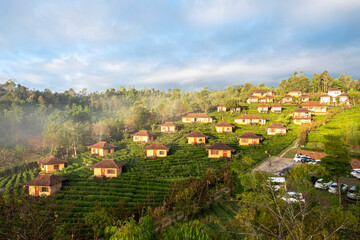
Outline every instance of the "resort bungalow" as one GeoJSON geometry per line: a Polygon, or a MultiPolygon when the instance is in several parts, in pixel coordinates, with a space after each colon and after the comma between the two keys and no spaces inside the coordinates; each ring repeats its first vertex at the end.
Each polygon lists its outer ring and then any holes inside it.
{"type": "Polygon", "coordinates": [[[269,106],[268,106],[264,104],[260,104],[257,109],[259,111],[257,112],[264,113],[268,113],[269,109],[269,106]]]}
{"type": "Polygon", "coordinates": [[[311,111],[312,111],[313,114],[319,115],[326,114],[327,112],[327,106],[324,105],[319,102],[311,101],[307,102],[304,106],[303,104],[303,108],[305,108],[311,111]]]}
{"type": "Polygon", "coordinates": [[[50,156],[36,162],[40,165],[41,170],[45,172],[46,173],[53,173],[57,171],[57,170],[61,171],[64,169],[65,165],[68,161],[58,158],[52,155],[50,155],[50,156]]]}
{"type": "Polygon", "coordinates": [[[341,90],[337,88],[329,88],[328,91],[328,95],[334,98],[336,98],[336,97],[341,95],[342,94],[342,90],[341,90]]]}
{"type": "Polygon", "coordinates": [[[339,102],[343,104],[345,103],[349,103],[349,98],[347,94],[345,93],[343,93],[338,96],[339,98],[339,102]]]}
{"type": "Polygon", "coordinates": [[[308,102],[310,98],[311,97],[307,94],[302,94],[300,98],[301,102],[304,103],[308,102]]]}
{"type": "Polygon", "coordinates": [[[285,127],[282,123],[273,123],[268,127],[266,127],[267,130],[267,134],[270,135],[285,135],[288,129],[289,128],[285,127]]]}
{"type": "Polygon", "coordinates": [[[148,158],[165,157],[166,157],[168,152],[170,149],[170,147],[165,145],[161,143],[153,143],[150,145],[145,147],[144,150],[146,150],[146,154],[148,158]]]}
{"type": "Polygon", "coordinates": [[[159,125],[159,126],[161,130],[161,132],[170,133],[172,133],[177,132],[178,128],[178,126],[172,122],[166,122],[164,123],[159,125]]]}
{"type": "Polygon", "coordinates": [[[206,146],[205,148],[208,152],[208,157],[211,158],[220,158],[224,157],[231,158],[231,152],[233,152],[236,150],[233,148],[228,146],[224,143],[214,143],[214,144],[210,146],[206,146]]]}
{"type": "Polygon", "coordinates": [[[274,101],[274,97],[270,96],[266,96],[262,99],[266,100],[263,102],[268,103],[273,103],[274,101]]]}
{"type": "Polygon", "coordinates": [[[247,103],[249,104],[258,103],[259,101],[259,97],[255,96],[249,96],[247,99],[247,103]]]}
{"type": "Polygon", "coordinates": [[[301,124],[299,125],[306,124],[310,124],[312,121],[311,115],[311,111],[305,108],[299,108],[293,112],[294,114],[293,122],[296,124],[301,124]]]}
{"type": "Polygon", "coordinates": [[[216,131],[219,133],[231,133],[233,128],[236,126],[230,124],[226,122],[220,122],[219,124],[215,125],[216,131]]]}
{"type": "Polygon", "coordinates": [[[325,104],[330,104],[331,102],[331,96],[327,94],[324,94],[320,96],[320,103],[325,104]]]}
{"type": "Polygon", "coordinates": [[[231,108],[231,113],[240,113],[241,111],[241,107],[239,106],[237,107],[235,107],[231,108]]]}
{"type": "Polygon", "coordinates": [[[302,95],[302,91],[301,91],[298,89],[292,89],[288,92],[288,96],[289,95],[293,97],[300,97],[302,95]]]}
{"type": "Polygon", "coordinates": [[[265,95],[265,92],[263,90],[259,89],[260,90],[253,90],[251,93],[252,97],[253,96],[261,97],[265,95]]]}
{"type": "Polygon", "coordinates": [[[22,185],[24,186],[28,186],[29,190],[28,194],[31,196],[36,196],[36,197],[44,195],[47,196],[51,195],[57,192],[61,189],[62,185],[62,182],[67,179],[50,174],[41,174],[36,178],[22,185]]]}
{"type": "Polygon", "coordinates": [[[145,130],[140,130],[140,131],[134,134],[129,135],[133,137],[133,141],[136,142],[140,143],[149,142],[153,140],[154,139],[154,135],[145,130]]]}
{"type": "Polygon", "coordinates": [[[91,149],[91,154],[101,156],[105,156],[109,154],[114,153],[115,149],[117,146],[110,144],[104,141],[101,141],[97,143],[86,147],[91,149]]]}
{"type": "Polygon", "coordinates": [[[182,122],[187,123],[211,123],[213,119],[206,114],[204,113],[191,113],[183,117],[182,118],[182,122]]]}
{"type": "Polygon", "coordinates": [[[285,95],[282,100],[283,103],[286,104],[291,104],[293,101],[293,97],[290,95],[285,95]]]}
{"type": "Polygon", "coordinates": [[[240,136],[237,136],[237,138],[239,141],[239,145],[243,145],[247,146],[252,145],[259,145],[261,140],[263,139],[263,138],[259,136],[252,132],[246,132],[240,136]]]}
{"type": "Polygon", "coordinates": [[[271,108],[271,111],[275,113],[281,113],[282,111],[282,105],[278,104],[274,104],[271,108]]]}
{"type": "Polygon", "coordinates": [[[104,159],[99,162],[89,167],[93,169],[94,169],[94,176],[97,177],[107,177],[112,178],[110,177],[115,177],[119,176],[122,172],[122,167],[126,165],[126,162],[118,162],[117,160],[113,159],[104,159]]]}
{"type": "Polygon", "coordinates": [[[226,112],[227,108],[226,107],[223,103],[220,103],[217,107],[217,112],[226,112]]]}
{"type": "Polygon", "coordinates": [[[239,124],[243,124],[250,125],[257,124],[264,125],[266,123],[266,119],[257,115],[242,115],[242,116],[235,118],[234,119],[235,122],[239,124]]]}
{"type": "Polygon", "coordinates": [[[193,145],[200,144],[205,144],[206,140],[209,137],[205,135],[198,131],[195,131],[185,136],[187,138],[187,142],[190,144],[195,144],[193,145]]]}

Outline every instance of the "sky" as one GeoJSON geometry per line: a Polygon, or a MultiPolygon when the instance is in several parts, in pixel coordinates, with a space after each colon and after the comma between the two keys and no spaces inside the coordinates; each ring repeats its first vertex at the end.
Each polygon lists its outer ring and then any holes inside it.
{"type": "Polygon", "coordinates": [[[47,88],[59,92],[73,88],[76,92],[85,88],[88,92],[103,91],[107,89],[133,86],[139,89],[146,87],[165,90],[175,87],[186,90],[198,90],[206,86],[210,89],[223,89],[230,85],[241,85],[247,82],[257,85],[262,83],[277,87],[280,81],[289,77],[296,72],[302,71],[308,76],[328,70],[331,76],[337,77],[341,74],[351,75],[356,80],[360,78],[360,0],[183,0],[113,1],[71,0],[39,1],[1,0],[0,5],[0,84],[12,79],[31,89],[43,90],[47,88]]]}

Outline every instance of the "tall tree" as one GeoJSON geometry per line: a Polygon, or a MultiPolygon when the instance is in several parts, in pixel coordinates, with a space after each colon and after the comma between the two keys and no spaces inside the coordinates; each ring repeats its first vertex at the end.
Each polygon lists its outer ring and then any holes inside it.
{"type": "Polygon", "coordinates": [[[337,184],[337,188],[339,199],[339,203],[341,203],[341,188],[339,179],[343,176],[347,176],[351,171],[350,162],[351,160],[348,149],[344,145],[342,139],[339,137],[341,136],[331,135],[324,136],[325,140],[324,145],[327,156],[321,159],[322,160],[322,164],[328,172],[331,177],[334,177],[337,184]]]}

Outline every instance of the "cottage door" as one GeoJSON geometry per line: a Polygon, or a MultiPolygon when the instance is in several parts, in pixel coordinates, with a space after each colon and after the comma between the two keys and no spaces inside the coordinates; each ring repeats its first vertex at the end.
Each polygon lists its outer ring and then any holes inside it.
{"type": "Polygon", "coordinates": [[[35,186],[35,196],[39,196],[39,187],[35,186]]]}
{"type": "Polygon", "coordinates": [[[225,127],[222,127],[222,132],[225,132],[225,127]]]}
{"type": "Polygon", "coordinates": [[[257,144],[257,140],[255,139],[253,139],[253,144],[257,144]]]}
{"type": "Polygon", "coordinates": [[[227,152],[223,152],[223,157],[227,157],[227,152]]]}
{"type": "Polygon", "coordinates": [[[105,169],[103,168],[101,168],[101,176],[105,176],[105,169]]]}
{"type": "Polygon", "coordinates": [[[157,154],[157,150],[154,150],[154,156],[158,155],[157,154]]]}
{"type": "Polygon", "coordinates": [[[170,127],[169,128],[168,126],[167,131],[170,131],[170,127]]]}
{"type": "Polygon", "coordinates": [[[194,143],[197,143],[197,138],[195,136],[194,140],[194,143]]]}

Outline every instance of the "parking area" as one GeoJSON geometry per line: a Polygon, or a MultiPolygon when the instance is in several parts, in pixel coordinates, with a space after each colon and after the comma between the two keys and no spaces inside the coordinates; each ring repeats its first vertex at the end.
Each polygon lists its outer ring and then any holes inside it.
{"type": "Polygon", "coordinates": [[[253,171],[260,171],[267,172],[271,173],[275,175],[278,175],[281,170],[288,167],[289,168],[293,168],[296,166],[302,164],[300,163],[295,163],[293,159],[291,158],[272,157],[260,165],[253,169],[253,171]]]}

